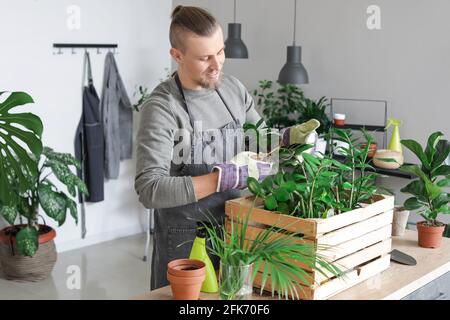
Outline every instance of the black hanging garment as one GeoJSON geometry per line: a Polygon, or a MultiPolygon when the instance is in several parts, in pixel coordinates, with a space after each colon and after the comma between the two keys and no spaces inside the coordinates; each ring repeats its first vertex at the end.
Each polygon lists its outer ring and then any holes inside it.
{"type": "Polygon", "coordinates": [[[97,93],[93,85],[92,73],[91,68],[89,53],[85,52],[83,67],[82,104],[82,114],[76,131],[75,140],[75,156],[81,163],[81,170],[77,170],[77,175],[85,182],[89,192],[88,196],[80,196],[79,200],[82,205],[82,215],[81,219],[82,227],[82,237],[84,238],[86,232],[84,214],[84,202],[98,202],[104,200],[104,139],[99,107],[100,101],[97,93]],[[88,86],[85,85],[86,69],[87,74],[88,86]]]}

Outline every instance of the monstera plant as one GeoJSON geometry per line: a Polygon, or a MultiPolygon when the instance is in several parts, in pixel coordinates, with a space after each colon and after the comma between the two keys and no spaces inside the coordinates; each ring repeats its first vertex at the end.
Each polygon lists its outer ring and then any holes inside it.
{"type": "Polygon", "coordinates": [[[42,123],[39,117],[31,113],[9,113],[12,108],[30,103],[33,103],[33,99],[26,92],[0,92],[0,205],[12,205],[17,204],[18,198],[18,194],[27,190],[30,185],[30,181],[36,176],[38,171],[36,158],[42,153],[42,146],[41,137],[43,129],[42,123]]]}

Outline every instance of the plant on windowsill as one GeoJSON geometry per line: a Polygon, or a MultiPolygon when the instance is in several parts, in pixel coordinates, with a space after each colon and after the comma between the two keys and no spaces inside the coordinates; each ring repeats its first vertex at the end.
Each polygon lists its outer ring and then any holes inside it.
{"type": "Polygon", "coordinates": [[[408,210],[418,210],[418,213],[426,220],[417,223],[419,245],[428,248],[435,248],[441,246],[441,239],[446,225],[437,220],[439,214],[450,214],[450,194],[442,189],[450,187],[450,166],[444,163],[450,152],[450,142],[442,138],[444,134],[438,131],[431,134],[428,139],[425,149],[415,140],[401,140],[401,144],[413,152],[420,162],[420,165],[404,165],[400,167],[402,171],[415,174],[417,178],[401,189],[401,192],[413,195],[404,202],[404,207],[408,210]]]}
{"type": "Polygon", "coordinates": [[[55,230],[46,224],[42,225],[38,223],[39,213],[38,209],[40,205],[47,215],[57,221],[60,227],[65,221],[68,210],[77,222],[77,204],[70,198],[76,196],[76,190],[87,195],[87,189],[83,182],[70,170],[69,166],[79,167],[79,163],[72,155],[54,152],[51,148],[43,148],[40,139],[42,131],[42,123],[38,117],[30,113],[14,114],[7,113],[11,108],[34,101],[28,94],[21,92],[13,92],[0,106],[0,126],[3,130],[0,135],[6,143],[0,145],[5,153],[0,156],[0,165],[1,186],[8,186],[9,193],[2,192],[0,203],[0,214],[11,226],[0,230],[0,258],[5,278],[26,281],[34,281],[43,279],[49,276],[56,261],[56,252],[53,240],[56,235],[55,230]],[[60,182],[66,186],[69,192],[70,196],[59,190],[48,178],[49,174],[54,174],[60,182]],[[20,138],[32,153],[28,153],[11,138],[20,138]],[[20,129],[12,123],[20,125],[27,130],[20,129]],[[15,224],[18,218],[20,224],[15,224]]]}

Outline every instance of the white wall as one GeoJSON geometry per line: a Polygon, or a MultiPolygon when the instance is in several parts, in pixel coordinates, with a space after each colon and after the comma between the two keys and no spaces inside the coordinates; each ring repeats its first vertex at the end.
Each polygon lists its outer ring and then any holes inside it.
{"type": "MultiPolygon", "coordinates": [[[[388,100],[389,115],[404,120],[400,133],[402,138],[413,138],[424,144],[430,133],[440,129],[450,139],[450,108],[449,103],[450,81],[450,21],[448,17],[450,10],[450,1],[446,0],[298,0],[297,15],[297,44],[302,46],[304,64],[309,74],[310,83],[301,86],[308,97],[317,98],[323,95],[332,97],[388,100]],[[374,4],[381,8],[381,30],[370,31],[366,26],[367,7],[374,4]]],[[[223,70],[236,76],[252,91],[257,87],[259,80],[265,79],[276,80],[279,72],[286,59],[286,45],[292,45],[294,0],[237,0],[237,22],[242,23],[242,38],[249,50],[249,60],[227,59],[223,70]]],[[[173,7],[180,4],[200,6],[209,10],[221,22],[226,39],[228,23],[233,22],[233,1],[193,0],[173,0],[173,7]]],[[[409,181],[404,179],[386,178],[382,182],[397,190],[409,181]]],[[[406,161],[412,161],[411,153],[405,150],[406,161]]],[[[399,203],[404,200],[404,195],[398,194],[399,203]]],[[[364,116],[366,111],[360,111],[364,116]]]]}
{"type": "MultiPolygon", "coordinates": [[[[43,140],[45,145],[49,146],[60,152],[74,152],[74,136],[81,112],[81,84],[83,51],[79,50],[73,55],[67,50],[61,55],[55,55],[52,47],[52,43],[117,43],[119,54],[115,56],[123,80],[132,101],[136,101],[133,95],[136,85],[143,84],[152,89],[165,74],[164,68],[170,65],[168,34],[169,18],[172,2],[164,0],[97,0],[93,1],[81,0],[24,0],[14,1],[0,0],[0,90],[17,91],[27,91],[34,99],[36,103],[26,108],[40,116],[44,124],[43,140]],[[81,10],[81,28],[77,30],[69,30],[66,24],[69,15],[66,11],[70,5],[77,5],[81,10]]],[[[56,241],[59,252],[69,249],[144,231],[146,227],[145,209],[139,203],[133,187],[135,170],[135,157],[133,152],[133,159],[122,162],[119,179],[105,182],[105,201],[87,205],[87,239],[80,240],[80,226],[76,226],[69,215],[64,226],[57,229],[58,236],[56,241]]],[[[105,51],[98,55],[95,50],[90,50],[94,81],[98,94],[101,94],[105,51]]],[[[139,115],[135,113],[134,123],[136,132],[139,115]]]]}

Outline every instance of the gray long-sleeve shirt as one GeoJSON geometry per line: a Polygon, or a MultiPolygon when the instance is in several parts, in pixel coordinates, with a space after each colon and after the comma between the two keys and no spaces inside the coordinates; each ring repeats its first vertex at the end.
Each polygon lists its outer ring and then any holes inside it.
{"type": "MultiPolygon", "coordinates": [[[[182,97],[172,77],[157,86],[141,108],[141,116],[137,138],[137,159],[135,183],[135,188],[141,203],[147,208],[168,208],[197,202],[191,176],[175,176],[172,164],[174,143],[175,143],[177,130],[182,129],[193,130],[188,115],[183,106],[182,97]]],[[[202,121],[202,129],[217,129],[233,120],[217,93],[211,89],[193,90],[183,89],[192,117],[197,121],[202,121]]],[[[234,116],[240,121],[241,125],[246,122],[257,123],[261,118],[255,109],[253,99],[241,82],[230,75],[223,75],[219,88],[220,92],[234,116]]]]}

